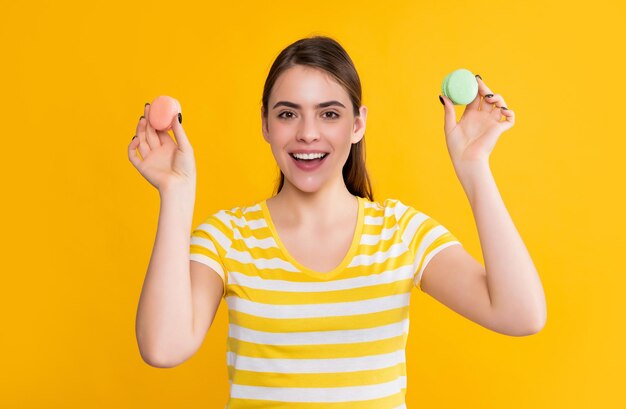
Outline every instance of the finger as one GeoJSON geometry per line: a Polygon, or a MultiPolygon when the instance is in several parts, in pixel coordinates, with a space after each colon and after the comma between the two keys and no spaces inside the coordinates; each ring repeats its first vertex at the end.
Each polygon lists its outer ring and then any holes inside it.
{"type": "Polygon", "coordinates": [[[128,156],[131,163],[137,168],[139,167],[142,160],[137,154],[137,149],[139,145],[140,142],[139,137],[134,137],[130,143],[128,147],[128,156]]]}
{"type": "Polygon", "coordinates": [[[505,120],[504,120],[499,123],[503,131],[507,130],[514,126],[515,122],[515,113],[513,110],[507,109],[498,108],[498,109],[502,114],[505,118],[505,120]]]}
{"type": "MultiPolygon", "coordinates": [[[[179,115],[175,115],[172,121],[172,129],[179,149],[184,152],[193,150],[185,131],[182,125],[179,121],[179,115]]],[[[180,115],[182,120],[182,114],[180,114],[180,115]]]]}
{"type": "Polygon", "coordinates": [[[138,148],[140,154],[142,158],[146,158],[150,151],[150,148],[146,140],[146,125],[147,119],[141,116],[137,126],[136,132],[137,138],[134,138],[137,140],[138,148]]]}
{"type": "Polygon", "coordinates": [[[498,106],[497,107],[495,102],[491,102],[492,99],[496,98],[495,96],[492,98],[485,98],[485,100],[489,105],[490,106],[489,111],[491,115],[492,118],[497,121],[500,121],[502,116],[501,111],[501,110],[498,106]]]}
{"type": "Polygon", "coordinates": [[[156,149],[161,146],[158,135],[155,130],[151,125],[149,120],[151,107],[149,104],[146,108],[147,112],[146,117],[147,121],[146,122],[146,136],[147,142],[151,150],[156,149]]]}
{"type": "Polygon", "coordinates": [[[491,97],[486,97],[485,100],[491,104],[494,104],[494,108],[498,107],[496,108],[506,107],[506,103],[503,98],[501,94],[495,94],[491,97]]]}
{"type": "Polygon", "coordinates": [[[174,133],[173,126],[174,128],[174,122],[175,120],[177,124],[178,113],[176,113],[173,117],[173,118],[170,124],[168,131],[167,131],[163,133],[158,133],[161,138],[161,142],[174,147],[178,148],[178,146],[172,137],[172,136],[169,132],[170,128],[174,133]]]}
{"type": "Polygon", "coordinates": [[[135,134],[141,140],[142,137],[145,138],[145,127],[142,121],[142,120],[146,117],[142,116],[139,119],[139,121],[137,123],[135,134]]]}
{"type": "Polygon", "coordinates": [[[485,83],[481,78],[476,77],[476,79],[478,83],[478,94],[484,97],[484,96],[490,94],[494,94],[491,90],[485,83]]]}
{"type": "Polygon", "coordinates": [[[172,136],[166,131],[157,131],[158,136],[161,144],[162,146],[166,146],[174,148],[176,147],[176,145],[172,138],[172,136]]]}
{"type": "MultiPolygon", "coordinates": [[[[466,106],[466,111],[471,110],[479,110],[479,106],[480,106],[482,96],[481,96],[479,92],[478,92],[474,100],[466,106]]],[[[476,77],[476,81],[478,82],[478,77],[476,77]]]]}
{"type": "Polygon", "coordinates": [[[150,152],[150,148],[147,141],[146,129],[147,117],[148,112],[147,107],[151,104],[147,103],[144,106],[144,113],[140,119],[139,124],[138,122],[136,133],[138,141],[138,149],[140,154],[142,158],[146,158],[150,152]]]}
{"type": "Polygon", "coordinates": [[[492,106],[493,106],[491,113],[491,117],[497,122],[501,122],[503,115],[507,117],[506,113],[508,109],[504,100],[500,94],[495,94],[493,98],[494,102],[492,106]]]}
{"type": "Polygon", "coordinates": [[[446,135],[456,126],[456,114],[453,102],[445,96],[441,95],[441,97],[444,101],[444,131],[446,135]]]}
{"type": "MultiPolygon", "coordinates": [[[[477,77],[476,78],[476,79],[478,83],[478,95],[482,97],[483,97],[479,106],[478,110],[482,110],[486,107],[487,107],[486,103],[490,103],[490,101],[484,99],[485,96],[493,93],[489,87],[485,84],[483,80],[477,77]]],[[[491,110],[491,106],[487,109],[491,110]]]]}

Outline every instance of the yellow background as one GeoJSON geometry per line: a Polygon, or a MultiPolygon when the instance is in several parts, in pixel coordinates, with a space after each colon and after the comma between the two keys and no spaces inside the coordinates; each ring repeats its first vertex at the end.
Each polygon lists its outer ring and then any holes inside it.
{"type": "Polygon", "coordinates": [[[259,110],[265,77],[279,51],[301,37],[322,33],[338,40],[353,58],[363,84],[363,102],[369,109],[366,135],[367,161],[376,200],[396,197],[437,219],[459,237],[468,251],[483,263],[474,217],[446,150],[439,93],[442,79],[452,70],[463,67],[477,73],[516,113],[516,125],[500,137],[489,161],[500,192],[540,274],[548,301],[547,327],[532,337],[511,337],[492,332],[451,311],[426,294],[414,288],[408,349],[408,408],[624,408],[625,328],[624,207],[624,49],[626,13],[623,1],[565,2],[532,1],[236,2],[11,2],[3,0],[0,26],[3,142],[1,166],[2,265],[0,347],[2,354],[0,406],[4,408],[223,408],[228,392],[226,361],[227,314],[224,301],[201,349],[188,361],[173,369],[154,369],[141,360],[135,337],[136,308],[155,237],[159,206],[159,194],[128,161],[127,148],[145,103],[164,93],[181,101],[185,128],[196,153],[198,180],[193,226],[213,212],[270,197],[278,171],[269,146],[262,140],[259,110]]]}

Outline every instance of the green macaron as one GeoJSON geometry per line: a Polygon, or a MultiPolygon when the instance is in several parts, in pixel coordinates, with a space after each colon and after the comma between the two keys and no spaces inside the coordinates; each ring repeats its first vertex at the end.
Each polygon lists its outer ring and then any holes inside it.
{"type": "Polygon", "coordinates": [[[466,69],[462,68],[454,71],[447,75],[443,81],[442,86],[442,94],[451,100],[456,105],[464,105],[468,104],[474,100],[478,93],[478,83],[474,74],[466,69]]]}

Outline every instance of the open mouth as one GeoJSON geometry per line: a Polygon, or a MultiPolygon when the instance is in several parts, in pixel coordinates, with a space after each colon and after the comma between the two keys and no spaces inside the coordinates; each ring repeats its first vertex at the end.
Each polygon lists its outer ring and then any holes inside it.
{"type": "MultiPolygon", "coordinates": [[[[316,169],[324,163],[326,158],[329,156],[329,153],[324,153],[323,156],[310,158],[310,159],[306,158],[306,154],[303,158],[302,156],[299,158],[295,156],[292,152],[290,155],[294,161],[297,167],[302,170],[312,170],[316,169]]],[[[313,156],[319,156],[318,154],[313,156]]]]}
{"type": "Polygon", "coordinates": [[[300,157],[301,158],[296,157],[292,152],[290,155],[291,157],[298,161],[305,162],[309,162],[322,161],[327,155],[328,157],[328,153],[324,153],[323,156],[314,158],[310,158],[300,157]]]}

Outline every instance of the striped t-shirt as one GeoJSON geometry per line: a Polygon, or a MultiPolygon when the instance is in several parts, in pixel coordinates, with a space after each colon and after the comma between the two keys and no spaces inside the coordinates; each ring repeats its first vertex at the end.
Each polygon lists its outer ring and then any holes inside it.
{"type": "Polygon", "coordinates": [[[302,265],[290,255],[278,236],[265,200],[254,205],[218,211],[202,222],[191,234],[190,259],[208,265],[216,271],[224,281],[224,297],[227,303],[229,322],[227,345],[227,360],[230,391],[226,409],[308,408],[394,409],[405,408],[406,378],[405,349],[409,327],[409,301],[412,288],[419,285],[425,266],[436,253],[453,244],[461,244],[453,234],[431,217],[395,199],[387,199],[381,203],[357,196],[359,206],[357,227],[350,247],[343,261],[331,272],[316,272],[302,265]]]}

